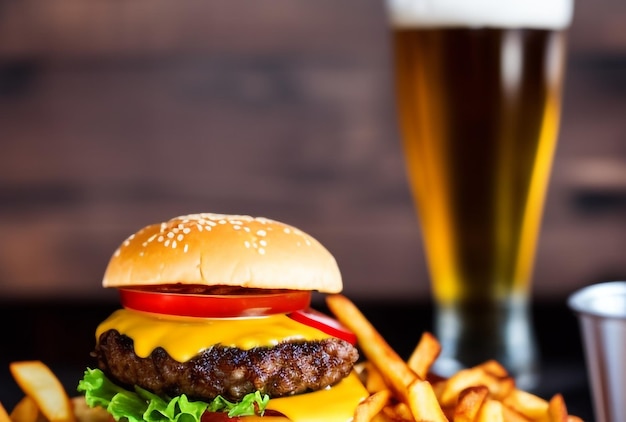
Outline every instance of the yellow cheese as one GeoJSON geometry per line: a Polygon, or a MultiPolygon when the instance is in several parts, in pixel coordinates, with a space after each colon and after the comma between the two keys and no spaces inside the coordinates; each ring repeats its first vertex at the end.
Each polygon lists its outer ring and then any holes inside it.
{"type": "Polygon", "coordinates": [[[135,352],[140,357],[148,357],[153,350],[158,347],[164,348],[172,358],[180,362],[185,362],[204,350],[216,344],[248,349],[258,346],[273,346],[284,340],[319,340],[332,337],[319,330],[300,323],[282,314],[268,316],[247,318],[218,319],[179,317],[119,309],[97,327],[96,334],[97,340],[103,332],[113,329],[133,339],[135,352]]]}
{"type": "Polygon", "coordinates": [[[369,395],[356,374],[352,373],[336,385],[319,391],[287,397],[270,400],[266,409],[279,411],[294,422],[348,422],[353,419],[356,406],[369,395]]]}

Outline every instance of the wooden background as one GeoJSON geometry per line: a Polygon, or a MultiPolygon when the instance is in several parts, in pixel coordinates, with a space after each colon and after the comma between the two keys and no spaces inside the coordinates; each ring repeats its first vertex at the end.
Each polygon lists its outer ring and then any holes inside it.
{"type": "MultiPolygon", "coordinates": [[[[381,0],[221,0],[98,0],[90,1],[0,0],[0,296],[4,299],[74,299],[109,300],[113,294],[100,288],[101,276],[112,252],[125,237],[144,225],[181,214],[204,211],[261,215],[289,222],[316,236],[335,254],[344,275],[345,293],[356,298],[424,299],[429,291],[419,231],[405,179],[393,109],[389,43],[385,14],[381,0]]],[[[561,300],[576,288],[597,281],[626,277],[626,3],[620,0],[577,1],[571,35],[561,138],[555,161],[535,271],[534,293],[541,298],[561,300]]]]}

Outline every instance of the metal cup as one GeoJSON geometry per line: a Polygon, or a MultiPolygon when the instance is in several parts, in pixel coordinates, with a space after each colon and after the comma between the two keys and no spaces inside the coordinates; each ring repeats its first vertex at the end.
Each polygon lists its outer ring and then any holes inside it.
{"type": "Polygon", "coordinates": [[[570,296],[568,300],[569,307],[578,315],[583,343],[588,374],[591,384],[591,391],[596,422],[626,422],[626,281],[615,281],[595,284],[581,289],[570,296]]]}

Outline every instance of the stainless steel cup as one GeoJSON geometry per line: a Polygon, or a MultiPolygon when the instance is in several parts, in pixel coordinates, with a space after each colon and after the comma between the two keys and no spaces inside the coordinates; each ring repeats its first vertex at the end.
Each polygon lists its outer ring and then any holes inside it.
{"type": "Polygon", "coordinates": [[[591,384],[591,391],[596,422],[626,422],[626,281],[615,281],[595,284],[585,287],[571,295],[568,300],[569,307],[578,315],[583,343],[588,374],[591,384]]]}

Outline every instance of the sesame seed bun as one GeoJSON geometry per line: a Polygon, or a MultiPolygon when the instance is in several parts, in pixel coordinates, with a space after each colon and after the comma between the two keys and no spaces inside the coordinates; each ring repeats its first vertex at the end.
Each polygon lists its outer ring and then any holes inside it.
{"type": "Polygon", "coordinates": [[[204,213],[176,217],[166,222],[147,226],[127,238],[113,254],[104,275],[103,287],[153,286],[178,284],[210,286],[219,285],[269,289],[315,290],[326,293],[336,293],[342,291],[342,280],[336,261],[327,249],[311,236],[292,226],[262,217],[204,213]]]}

